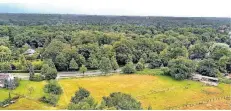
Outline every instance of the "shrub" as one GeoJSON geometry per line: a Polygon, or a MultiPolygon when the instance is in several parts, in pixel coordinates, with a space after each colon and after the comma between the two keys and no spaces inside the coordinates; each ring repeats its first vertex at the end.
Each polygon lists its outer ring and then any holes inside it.
{"type": "Polygon", "coordinates": [[[39,60],[37,61],[33,61],[32,64],[34,68],[34,70],[41,70],[43,63],[43,61],[39,60]]]}
{"type": "Polygon", "coordinates": [[[162,67],[161,70],[163,73],[163,75],[170,75],[170,69],[167,67],[162,67]]]}
{"type": "Polygon", "coordinates": [[[139,61],[136,65],[136,70],[138,71],[142,71],[144,69],[144,65],[140,62],[139,61]]]}
{"type": "Polygon", "coordinates": [[[94,99],[90,96],[90,92],[89,91],[85,89],[80,87],[78,91],[76,92],[74,97],[72,97],[71,102],[68,107],[69,110],[92,110],[96,109],[97,104],[94,99]]]}
{"type": "Polygon", "coordinates": [[[136,71],[132,62],[128,62],[123,68],[122,71],[123,73],[130,74],[137,72],[136,71]]]}
{"type": "Polygon", "coordinates": [[[11,64],[15,66],[16,70],[23,70],[22,66],[20,62],[12,62],[11,64]]]}
{"type": "Polygon", "coordinates": [[[156,60],[152,60],[149,64],[148,67],[152,69],[160,67],[162,64],[162,63],[161,59],[154,59],[156,60]]]}
{"type": "Polygon", "coordinates": [[[44,103],[50,104],[56,106],[57,103],[59,99],[59,96],[51,94],[47,94],[49,95],[44,96],[41,98],[39,100],[44,103]]]}
{"type": "Polygon", "coordinates": [[[142,109],[141,104],[140,102],[139,102],[130,95],[119,92],[113,92],[115,93],[111,93],[109,97],[103,97],[103,101],[102,101],[105,105],[105,107],[110,108],[110,107],[114,107],[118,110],[138,110],[142,109]]]}
{"type": "Polygon", "coordinates": [[[44,76],[43,76],[40,74],[36,74],[32,77],[31,81],[43,81],[44,80],[44,76]]]}
{"type": "Polygon", "coordinates": [[[75,104],[76,104],[82,100],[87,97],[89,97],[90,93],[89,91],[81,87],[80,87],[78,91],[76,92],[74,97],[72,97],[71,102],[75,104]]]}
{"type": "Polygon", "coordinates": [[[10,64],[7,62],[4,62],[0,63],[0,72],[8,72],[6,71],[11,70],[10,64]]]}
{"type": "Polygon", "coordinates": [[[53,94],[58,95],[62,94],[63,91],[61,87],[57,82],[58,81],[52,80],[51,79],[47,85],[45,85],[44,90],[44,92],[53,94]]]}
{"type": "Polygon", "coordinates": [[[71,102],[68,106],[68,110],[95,110],[97,105],[97,104],[93,98],[92,97],[89,97],[85,98],[76,104],[72,103],[71,102]]]}
{"type": "Polygon", "coordinates": [[[80,68],[80,72],[84,74],[87,70],[88,69],[84,66],[86,65],[82,65],[80,68]]]}

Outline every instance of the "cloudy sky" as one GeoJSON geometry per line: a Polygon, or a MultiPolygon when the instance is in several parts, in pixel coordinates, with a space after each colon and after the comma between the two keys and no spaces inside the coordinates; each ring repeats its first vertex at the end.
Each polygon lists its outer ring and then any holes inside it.
{"type": "Polygon", "coordinates": [[[102,15],[122,15],[155,16],[183,16],[206,17],[231,17],[231,0],[0,0],[0,13],[51,13],[74,14],[79,14],[102,15]]]}

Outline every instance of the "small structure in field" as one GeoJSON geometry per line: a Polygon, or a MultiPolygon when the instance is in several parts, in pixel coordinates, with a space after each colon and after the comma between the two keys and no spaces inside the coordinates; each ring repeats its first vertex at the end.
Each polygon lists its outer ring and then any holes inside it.
{"type": "Polygon", "coordinates": [[[206,85],[217,86],[218,86],[218,78],[206,76],[203,76],[199,74],[193,74],[192,79],[193,80],[202,82],[206,84],[206,85]]]}
{"type": "Polygon", "coordinates": [[[14,76],[11,74],[4,73],[0,73],[0,88],[6,88],[4,87],[9,88],[16,86],[14,84],[14,76]]]}

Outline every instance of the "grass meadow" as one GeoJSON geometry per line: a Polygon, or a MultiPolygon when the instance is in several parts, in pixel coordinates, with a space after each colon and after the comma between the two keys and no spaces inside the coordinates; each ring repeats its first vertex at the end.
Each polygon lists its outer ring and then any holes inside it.
{"type": "MultiPolygon", "coordinates": [[[[159,75],[162,71],[158,70],[145,70],[142,72],[137,72],[138,74],[127,75],[119,74],[109,76],[89,77],[85,78],[63,79],[59,80],[59,82],[62,87],[64,91],[60,98],[57,106],[53,107],[42,103],[37,100],[44,95],[43,88],[46,83],[46,81],[41,82],[21,81],[19,87],[11,92],[16,93],[27,96],[25,98],[19,99],[17,102],[4,109],[53,109],[65,109],[69,103],[71,98],[79,87],[83,87],[90,91],[92,96],[93,96],[99,104],[103,96],[107,96],[113,92],[121,92],[125,93],[130,94],[135,98],[142,103],[142,105],[146,110],[149,105],[152,106],[152,109],[168,109],[172,107],[177,107],[186,104],[196,103],[207,100],[226,96],[230,96],[231,89],[230,85],[226,84],[221,84],[217,87],[203,85],[202,83],[189,80],[177,81],[171,78],[171,77],[159,75]],[[31,92],[27,89],[33,87],[31,92]],[[149,76],[149,72],[152,72],[149,76]]],[[[181,109],[229,109],[230,100],[220,99],[222,100],[218,100],[212,101],[208,103],[195,106],[180,108],[181,109]]],[[[8,97],[8,90],[0,89],[0,95],[1,93],[0,101],[8,97]]]]}

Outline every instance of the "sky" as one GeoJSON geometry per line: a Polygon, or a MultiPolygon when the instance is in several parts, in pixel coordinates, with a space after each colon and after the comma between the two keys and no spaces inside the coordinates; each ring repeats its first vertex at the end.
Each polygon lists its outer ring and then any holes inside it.
{"type": "Polygon", "coordinates": [[[99,15],[114,15],[147,16],[167,16],[190,17],[231,17],[231,0],[0,0],[0,13],[43,13],[76,14],[99,15]]]}

